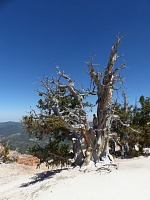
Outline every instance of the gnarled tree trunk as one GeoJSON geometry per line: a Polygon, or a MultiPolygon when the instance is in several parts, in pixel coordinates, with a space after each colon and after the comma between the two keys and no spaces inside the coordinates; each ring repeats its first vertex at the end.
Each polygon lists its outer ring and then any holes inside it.
{"type": "Polygon", "coordinates": [[[111,128],[112,118],[112,100],[114,85],[115,82],[120,80],[120,76],[116,74],[118,70],[124,67],[125,66],[120,66],[119,68],[115,69],[114,68],[115,61],[117,60],[117,49],[120,43],[121,38],[119,36],[118,39],[114,46],[112,48],[110,55],[109,61],[104,73],[104,75],[102,75],[102,73],[95,72],[94,66],[95,66],[92,62],[92,60],[88,63],[90,76],[93,82],[94,88],[91,92],[93,95],[97,95],[98,98],[97,103],[97,108],[98,126],[97,130],[93,130],[98,132],[97,133],[98,137],[95,142],[94,145],[89,145],[87,142],[87,149],[89,146],[93,148],[92,150],[93,154],[93,159],[95,162],[99,162],[99,160],[104,159],[110,158],[109,153],[109,141],[111,128]]]}

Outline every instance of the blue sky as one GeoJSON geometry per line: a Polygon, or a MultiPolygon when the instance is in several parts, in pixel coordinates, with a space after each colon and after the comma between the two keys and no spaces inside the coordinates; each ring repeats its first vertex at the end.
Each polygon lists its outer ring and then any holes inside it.
{"type": "Polygon", "coordinates": [[[136,99],[138,100],[139,96],[143,95],[149,97],[150,79],[150,1],[148,0],[71,0],[0,0],[0,68],[1,70],[0,85],[1,96],[0,101],[0,121],[19,121],[23,115],[30,111],[30,106],[34,108],[38,100],[37,85],[33,84],[45,75],[50,76],[55,74],[55,63],[75,80],[78,84],[83,83],[84,86],[88,86],[88,69],[84,61],[88,60],[90,56],[96,55],[95,59],[95,63],[100,63],[100,70],[102,70],[107,64],[111,47],[116,39],[116,35],[120,34],[125,35],[119,48],[119,53],[124,55],[123,59],[126,61],[126,69],[122,70],[121,75],[125,77],[125,84],[129,103],[134,104],[136,99]]]}

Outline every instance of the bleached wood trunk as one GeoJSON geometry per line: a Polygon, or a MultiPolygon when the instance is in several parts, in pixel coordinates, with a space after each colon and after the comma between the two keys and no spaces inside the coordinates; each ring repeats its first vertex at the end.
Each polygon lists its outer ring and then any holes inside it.
{"type": "Polygon", "coordinates": [[[110,88],[106,88],[107,90],[107,91],[103,93],[107,96],[103,96],[105,100],[106,101],[102,100],[103,101],[99,102],[100,106],[99,105],[100,109],[97,110],[98,120],[98,136],[97,151],[97,157],[103,160],[105,158],[107,159],[109,155],[109,141],[111,125],[111,114],[112,96],[112,89],[110,88]],[[102,112],[98,112],[102,110],[103,109],[103,114],[101,114],[102,112]],[[102,102],[107,102],[107,104],[105,103],[102,102]]]}
{"type": "MultiPolygon", "coordinates": [[[[112,100],[114,85],[116,78],[117,77],[117,79],[120,79],[120,76],[115,76],[117,71],[124,67],[125,66],[120,66],[120,67],[114,70],[114,65],[117,59],[117,49],[120,43],[121,38],[119,37],[117,41],[112,48],[110,55],[109,61],[107,66],[105,69],[104,75],[95,72],[94,65],[91,60],[88,64],[89,68],[89,72],[91,79],[93,82],[94,88],[91,93],[93,92],[93,94],[97,94],[98,99],[97,102],[97,108],[98,126],[97,133],[98,137],[94,143],[92,139],[92,145],[87,144],[87,151],[91,146],[92,150],[92,156],[95,163],[102,159],[106,159],[110,158],[109,151],[109,140],[111,127],[112,119],[112,100]],[[100,79],[103,78],[103,80],[100,79]]],[[[89,154],[88,156],[87,154],[88,158],[89,160],[89,154]]],[[[91,152],[90,150],[87,152],[91,152]]]]}

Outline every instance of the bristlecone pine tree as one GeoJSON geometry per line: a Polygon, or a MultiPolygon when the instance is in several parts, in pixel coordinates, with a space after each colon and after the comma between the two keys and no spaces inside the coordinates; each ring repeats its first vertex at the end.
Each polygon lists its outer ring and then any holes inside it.
{"type": "Polygon", "coordinates": [[[104,69],[104,73],[97,72],[93,63],[92,57],[88,63],[89,76],[90,76],[93,88],[80,90],[75,87],[75,84],[69,76],[68,76],[57,67],[57,74],[56,78],[53,77],[49,78],[45,77],[40,81],[41,89],[38,91],[41,98],[38,102],[37,106],[40,112],[33,110],[31,110],[28,116],[24,116],[22,120],[25,129],[29,134],[33,134],[38,138],[44,137],[45,135],[49,137],[49,143],[44,147],[36,146],[30,149],[34,155],[40,158],[41,162],[45,162],[49,165],[54,164],[67,164],[71,157],[74,165],[86,166],[90,163],[98,163],[103,160],[106,160],[113,163],[113,159],[109,152],[109,140],[111,137],[111,125],[114,120],[120,120],[119,117],[113,114],[112,101],[115,83],[122,83],[123,79],[119,75],[120,70],[125,67],[125,63],[116,68],[115,63],[118,58],[117,51],[122,37],[118,37],[116,42],[112,47],[107,67],[104,69]],[[97,129],[93,129],[93,127],[89,127],[89,123],[87,118],[87,114],[85,110],[86,106],[92,106],[92,104],[85,102],[86,97],[90,95],[97,95],[97,103],[96,101],[97,110],[98,124],[97,129]]]}

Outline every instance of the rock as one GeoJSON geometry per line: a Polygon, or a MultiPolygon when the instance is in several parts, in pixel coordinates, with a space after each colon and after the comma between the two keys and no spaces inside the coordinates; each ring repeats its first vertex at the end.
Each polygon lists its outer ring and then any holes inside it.
{"type": "MultiPolygon", "coordinates": [[[[9,150],[9,152],[6,156],[8,157],[9,160],[10,158],[9,163],[10,161],[13,162],[19,162],[17,163],[27,165],[31,166],[34,166],[40,163],[39,159],[38,158],[31,155],[23,154],[22,154],[18,152],[13,150],[9,150]]],[[[3,150],[4,152],[4,148],[2,144],[0,144],[0,152],[1,154],[3,150]]]]}
{"type": "Polygon", "coordinates": [[[20,164],[29,165],[30,166],[34,166],[38,164],[39,164],[39,159],[38,158],[31,155],[22,154],[18,156],[18,158],[17,162],[20,164]]]}
{"type": "Polygon", "coordinates": [[[13,150],[9,150],[8,158],[9,157],[13,162],[13,160],[16,161],[18,160],[18,157],[22,154],[18,152],[13,150]]]}

